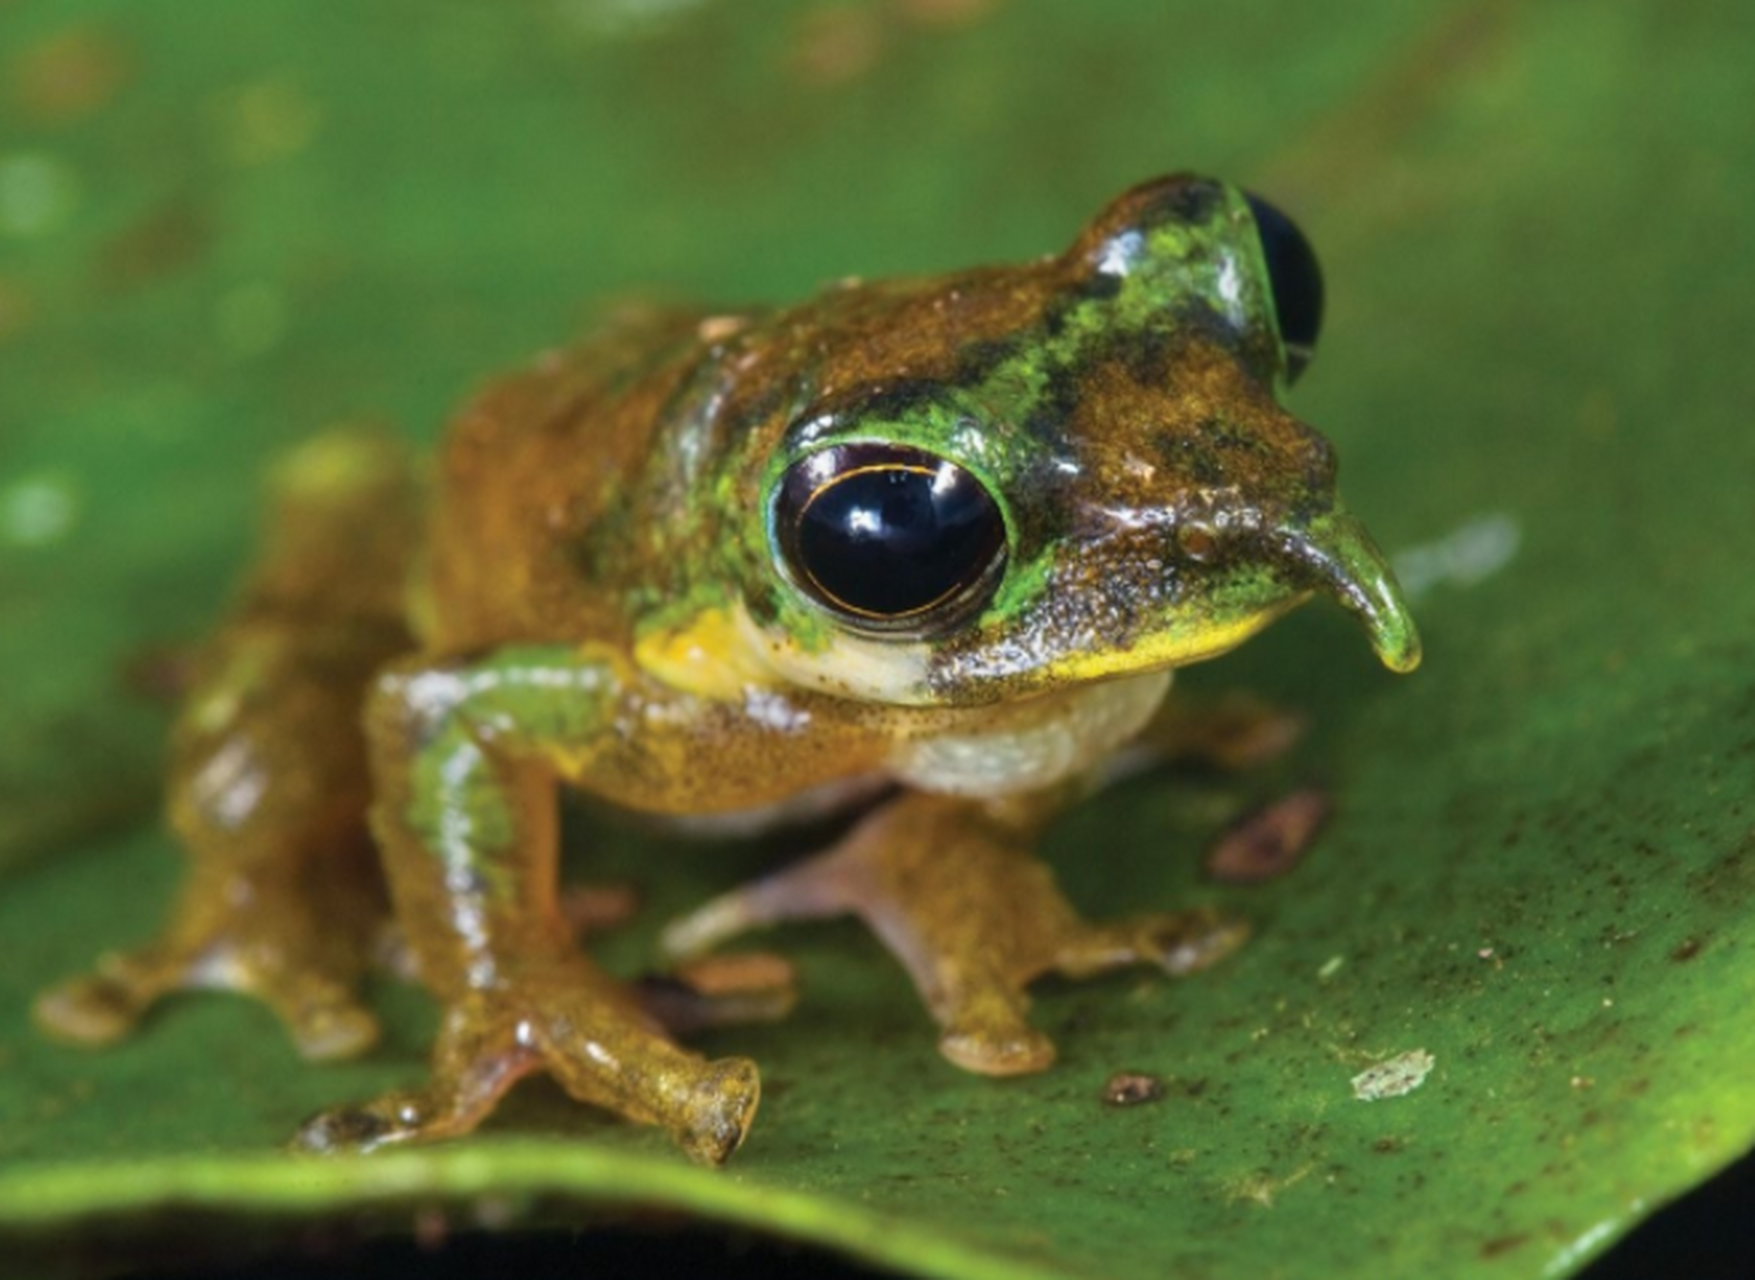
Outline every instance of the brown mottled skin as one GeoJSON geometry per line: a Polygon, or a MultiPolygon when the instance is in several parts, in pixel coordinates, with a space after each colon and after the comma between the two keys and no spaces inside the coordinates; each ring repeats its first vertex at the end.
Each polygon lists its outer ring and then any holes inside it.
{"type": "MultiPolygon", "coordinates": [[[[1239,927],[1198,913],[1087,923],[1030,853],[1040,829],[1152,718],[1174,667],[1224,652],[1318,590],[1360,615],[1386,664],[1411,669],[1418,644],[1381,557],[1335,495],[1333,451],[1275,399],[1311,335],[1282,334],[1260,207],[1223,183],[1176,176],[1126,192],[1057,257],[924,280],[842,284],[795,308],[737,314],[637,313],[489,388],[452,423],[428,494],[398,447],[358,436],[315,441],[283,468],[271,551],[209,647],[177,729],[169,808],[192,871],[163,936],[43,995],[37,1017],[55,1035],[90,1044],[118,1039],[163,995],[184,987],[227,986],[267,1000],[312,1059],[361,1052],[377,1032],[355,991],[388,905],[411,964],[446,1010],[426,1084],[316,1116],[298,1138],[310,1150],[360,1149],[468,1132],[520,1075],[546,1070],[578,1099],[668,1129],[697,1160],[722,1162],[747,1134],[760,1091],[754,1063],[703,1060],[675,1043],[660,1017],[698,1026],[702,1010],[666,1013],[596,970],[558,900],[555,788],[569,783],[628,807],[672,815],[728,815],[891,792],[827,852],[707,904],[665,931],[672,958],[690,959],[745,928],[817,915],[861,915],[914,978],[952,1063],[991,1075],[1044,1069],[1055,1051],[1028,1022],[1026,985],[1051,970],[1074,978],[1141,961],[1189,973],[1237,945],[1239,927]],[[933,510],[928,553],[868,552],[869,522],[919,519],[887,503],[904,489],[933,510]],[[945,529],[976,528],[965,550],[945,529]]],[[[1222,727],[1178,722],[1174,735],[1241,761],[1274,736],[1272,716],[1232,712],[1222,727]]]]}

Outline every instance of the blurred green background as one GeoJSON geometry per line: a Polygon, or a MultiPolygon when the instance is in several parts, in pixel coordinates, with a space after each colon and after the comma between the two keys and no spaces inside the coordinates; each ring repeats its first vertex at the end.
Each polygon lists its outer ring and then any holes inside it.
{"type": "MultiPolygon", "coordinates": [[[[1746,17],[1730,2],[1132,4],[1126,0],[751,0],[8,0],[0,3],[0,671],[0,1236],[44,1268],[140,1256],[156,1240],[269,1240],[309,1223],[588,1223],[660,1207],[821,1242],[912,1272],[960,1276],[1565,1275],[1751,1144],[1755,922],[1755,589],[1751,589],[1755,99],[1746,17]],[[26,1025],[28,995],[106,945],[148,933],[176,877],[175,851],[153,822],[166,655],[212,620],[249,548],[266,461],[321,427],[374,420],[429,440],[466,391],[629,297],[784,301],[839,276],[924,272],[1056,251],[1120,188],[1172,168],[1220,173],[1262,191],[1300,220],[1325,262],[1331,303],[1321,352],[1292,405],[1336,440],[1350,501],[1401,563],[1427,640],[1427,667],[1406,682],[1382,674],[1345,618],[1312,609],[1187,684],[1254,690],[1312,718],[1293,755],[1257,775],[1143,777],[1068,818],[1048,848],[1076,900],[1099,914],[1150,902],[1219,901],[1255,920],[1259,937],[1225,967],[1181,985],[1141,976],[1043,991],[1038,1015],[1064,1052],[1051,1074],[998,1084],[952,1072],[895,967],[854,927],[798,928],[770,940],[800,962],[806,997],[788,1024],[714,1036],[706,1048],[755,1055],[770,1089],[752,1142],[723,1174],[687,1169],[658,1135],[608,1123],[533,1085],[480,1138],[423,1153],[313,1169],[274,1152],[304,1113],[418,1074],[432,1012],[418,993],[386,987],[390,1043],[358,1065],[303,1068],[261,1011],[221,998],[181,1001],[125,1049],[94,1057],[45,1046],[26,1025]],[[1204,884],[1198,856],[1230,820],[1300,784],[1329,790],[1337,816],[1296,874],[1255,890],[1204,884]],[[1407,1097],[1360,1103],[1347,1082],[1372,1061],[1417,1049],[1437,1066],[1407,1097]],[[1158,1072],[1171,1086],[1158,1106],[1108,1112],[1095,1095],[1120,1067],[1158,1072]]],[[[613,826],[581,873],[641,880],[651,909],[603,953],[627,972],[648,960],[652,925],[771,858],[769,845],[721,851],[613,826]]]]}

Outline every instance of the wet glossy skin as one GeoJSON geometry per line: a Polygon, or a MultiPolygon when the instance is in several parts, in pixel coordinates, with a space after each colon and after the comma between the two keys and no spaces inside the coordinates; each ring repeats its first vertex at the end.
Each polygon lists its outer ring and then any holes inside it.
{"type": "Polygon", "coordinates": [[[667,1127],[696,1159],[723,1161],[747,1133],[759,1094],[756,1067],[743,1058],[707,1062],[677,1046],[657,1013],[591,965],[557,905],[555,788],[565,782],[635,809],[678,815],[727,814],[901,785],[832,849],[672,923],[665,946],[681,959],[751,926],[843,912],[861,915],[911,972],[953,1063],[991,1075],[1043,1069],[1054,1047],[1027,1023],[1026,984],[1049,970],[1077,977],[1140,961],[1186,973],[1234,947],[1239,929],[1205,916],[1167,914],[1094,925],[1076,915],[1029,852],[1038,829],[1153,717],[1175,667],[1224,652],[1315,592],[1358,613],[1386,665],[1411,670],[1419,645],[1381,557],[1336,496],[1331,447],[1276,403],[1288,364],[1255,218],[1234,187],[1175,177],[1124,194],[1059,257],[935,279],[842,285],[796,308],[728,316],[657,314],[626,321],[491,388],[452,424],[430,496],[394,447],[361,439],[318,442],[288,470],[270,555],[207,654],[177,733],[170,811],[193,862],[182,903],[160,941],[45,995],[38,1018],[58,1035],[94,1043],[119,1037],[164,992],[201,984],[249,990],[274,1005],[311,1058],[359,1052],[376,1032],[354,992],[387,897],[412,965],[447,1009],[427,1085],[315,1117],[299,1141],[325,1151],[467,1132],[518,1076],[545,1069],[579,1099],[667,1127]],[[787,478],[803,475],[808,500],[833,447],[854,445],[944,461],[987,496],[1000,553],[958,595],[892,622],[829,603],[793,547],[787,478]],[[378,862],[362,837],[368,803],[378,862]]]}

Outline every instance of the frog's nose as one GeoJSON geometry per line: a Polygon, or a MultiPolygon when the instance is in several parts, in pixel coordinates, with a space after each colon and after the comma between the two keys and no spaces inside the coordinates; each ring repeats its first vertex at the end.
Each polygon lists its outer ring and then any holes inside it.
{"type": "Polygon", "coordinates": [[[1375,653],[1389,669],[1404,673],[1416,669],[1422,657],[1419,636],[1388,563],[1361,523],[1337,503],[1334,508],[1305,525],[1284,530],[1283,547],[1302,572],[1315,579],[1313,584],[1331,593],[1343,606],[1359,617],[1367,630],[1375,653]]]}

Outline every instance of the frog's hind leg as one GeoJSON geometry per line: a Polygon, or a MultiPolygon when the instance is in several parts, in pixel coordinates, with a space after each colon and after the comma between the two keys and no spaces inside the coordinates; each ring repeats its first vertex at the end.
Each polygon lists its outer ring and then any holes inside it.
{"type": "Polygon", "coordinates": [[[674,957],[697,955],[732,935],[781,921],[849,914],[860,915],[904,966],[941,1029],[940,1051],[955,1064],[976,1073],[1007,1076],[1043,1070],[1053,1062],[1054,1045],[1028,1022],[1028,983],[1050,971],[1078,979],[1129,965],[1153,964],[1176,976],[1202,969],[1236,948],[1246,934],[1242,925],[1208,912],[1162,913],[1103,923],[1084,921],[1055,885],[1051,872],[1028,852],[1034,836],[1061,797],[1000,803],[909,793],[866,816],[842,841],[824,853],[715,900],[667,928],[663,944],[674,957]]]}
{"type": "Polygon", "coordinates": [[[189,693],[172,732],[168,820],[189,855],[189,869],[167,927],[143,948],[104,955],[89,974],[65,982],[40,996],[34,1012],[41,1027],[61,1039],[95,1045],[119,1040],[162,997],[188,988],[224,988],[253,995],[275,1010],[306,1058],[343,1057],[369,1046],[378,1023],[354,995],[385,912],[383,887],[365,825],[370,785],[360,718],[367,683],[380,666],[412,645],[402,621],[404,587],[419,505],[417,478],[403,449],[382,438],[332,434],[303,447],[278,472],[268,551],[226,624],[196,659],[189,693]]]}

